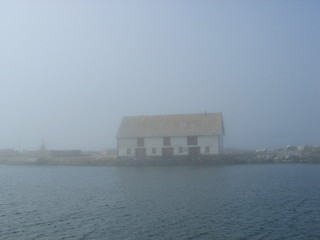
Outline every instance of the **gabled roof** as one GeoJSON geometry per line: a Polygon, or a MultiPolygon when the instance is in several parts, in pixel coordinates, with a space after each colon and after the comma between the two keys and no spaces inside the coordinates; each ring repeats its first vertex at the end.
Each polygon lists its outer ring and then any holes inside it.
{"type": "Polygon", "coordinates": [[[146,116],[129,116],[123,118],[116,137],[119,138],[152,137],[162,137],[169,136],[167,137],[182,136],[201,136],[220,135],[224,135],[224,126],[223,122],[222,113],[203,113],[201,114],[186,114],[168,115],[146,116]]]}

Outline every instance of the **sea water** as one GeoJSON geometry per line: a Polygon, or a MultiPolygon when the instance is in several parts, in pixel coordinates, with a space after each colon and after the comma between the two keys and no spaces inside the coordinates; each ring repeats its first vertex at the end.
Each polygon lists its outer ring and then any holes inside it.
{"type": "Polygon", "coordinates": [[[34,166],[0,166],[0,239],[137,239],[142,240],[159,239],[320,239],[320,165],[306,164],[262,164],[260,165],[198,166],[157,167],[56,167],[34,166]]]}

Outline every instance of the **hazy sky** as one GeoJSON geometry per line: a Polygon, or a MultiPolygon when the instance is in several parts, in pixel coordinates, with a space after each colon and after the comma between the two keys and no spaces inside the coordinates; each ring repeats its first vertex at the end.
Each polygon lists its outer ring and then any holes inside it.
{"type": "Polygon", "coordinates": [[[69,149],[96,150],[116,146],[116,134],[122,117],[129,115],[148,115],[208,112],[223,112],[226,133],[225,146],[243,148],[278,148],[288,144],[299,145],[303,144],[320,145],[320,1],[314,0],[266,1],[250,0],[234,1],[192,0],[145,0],[112,1],[102,0],[26,1],[0,0],[0,149],[9,148],[17,149],[20,140],[22,149],[38,149],[43,139],[49,149],[69,149]]]}

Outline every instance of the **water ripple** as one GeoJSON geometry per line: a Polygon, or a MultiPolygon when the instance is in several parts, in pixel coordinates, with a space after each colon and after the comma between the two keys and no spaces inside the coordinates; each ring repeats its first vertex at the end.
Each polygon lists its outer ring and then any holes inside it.
{"type": "Polygon", "coordinates": [[[164,167],[136,168],[117,168],[37,167],[0,166],[0,239],[87,239],[152,239],[253,239],[320,239],[320,188],[310,182],[320,182],[320,165],[243,165],[234,166],[186,167],[168,168],[164,167]]]}

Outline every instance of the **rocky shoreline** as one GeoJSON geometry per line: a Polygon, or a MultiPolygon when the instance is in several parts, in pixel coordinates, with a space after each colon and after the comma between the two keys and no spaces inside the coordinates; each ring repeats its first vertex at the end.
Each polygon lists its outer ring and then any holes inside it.
{"type": "Polygon", "coordinates": [[[271,163],[320,163],[320,147],[313,148],[309,148],[306,150],[300,151],[295,148],[289,149],[291,148],[274,151],[266,151],[266,150],[254,152],[238,153],[228,153],[220,155],[202,156],[192,158],[188,157],[176,157],[165,159],[162,158],[130,159],[110,158],[102,155],[71,157],[36,157],[14,156],[0,157],[0,164],[13,165],[36,165],[59,166],[166,166],[193,165],[238,164],[248,164],[271,163]]]}

